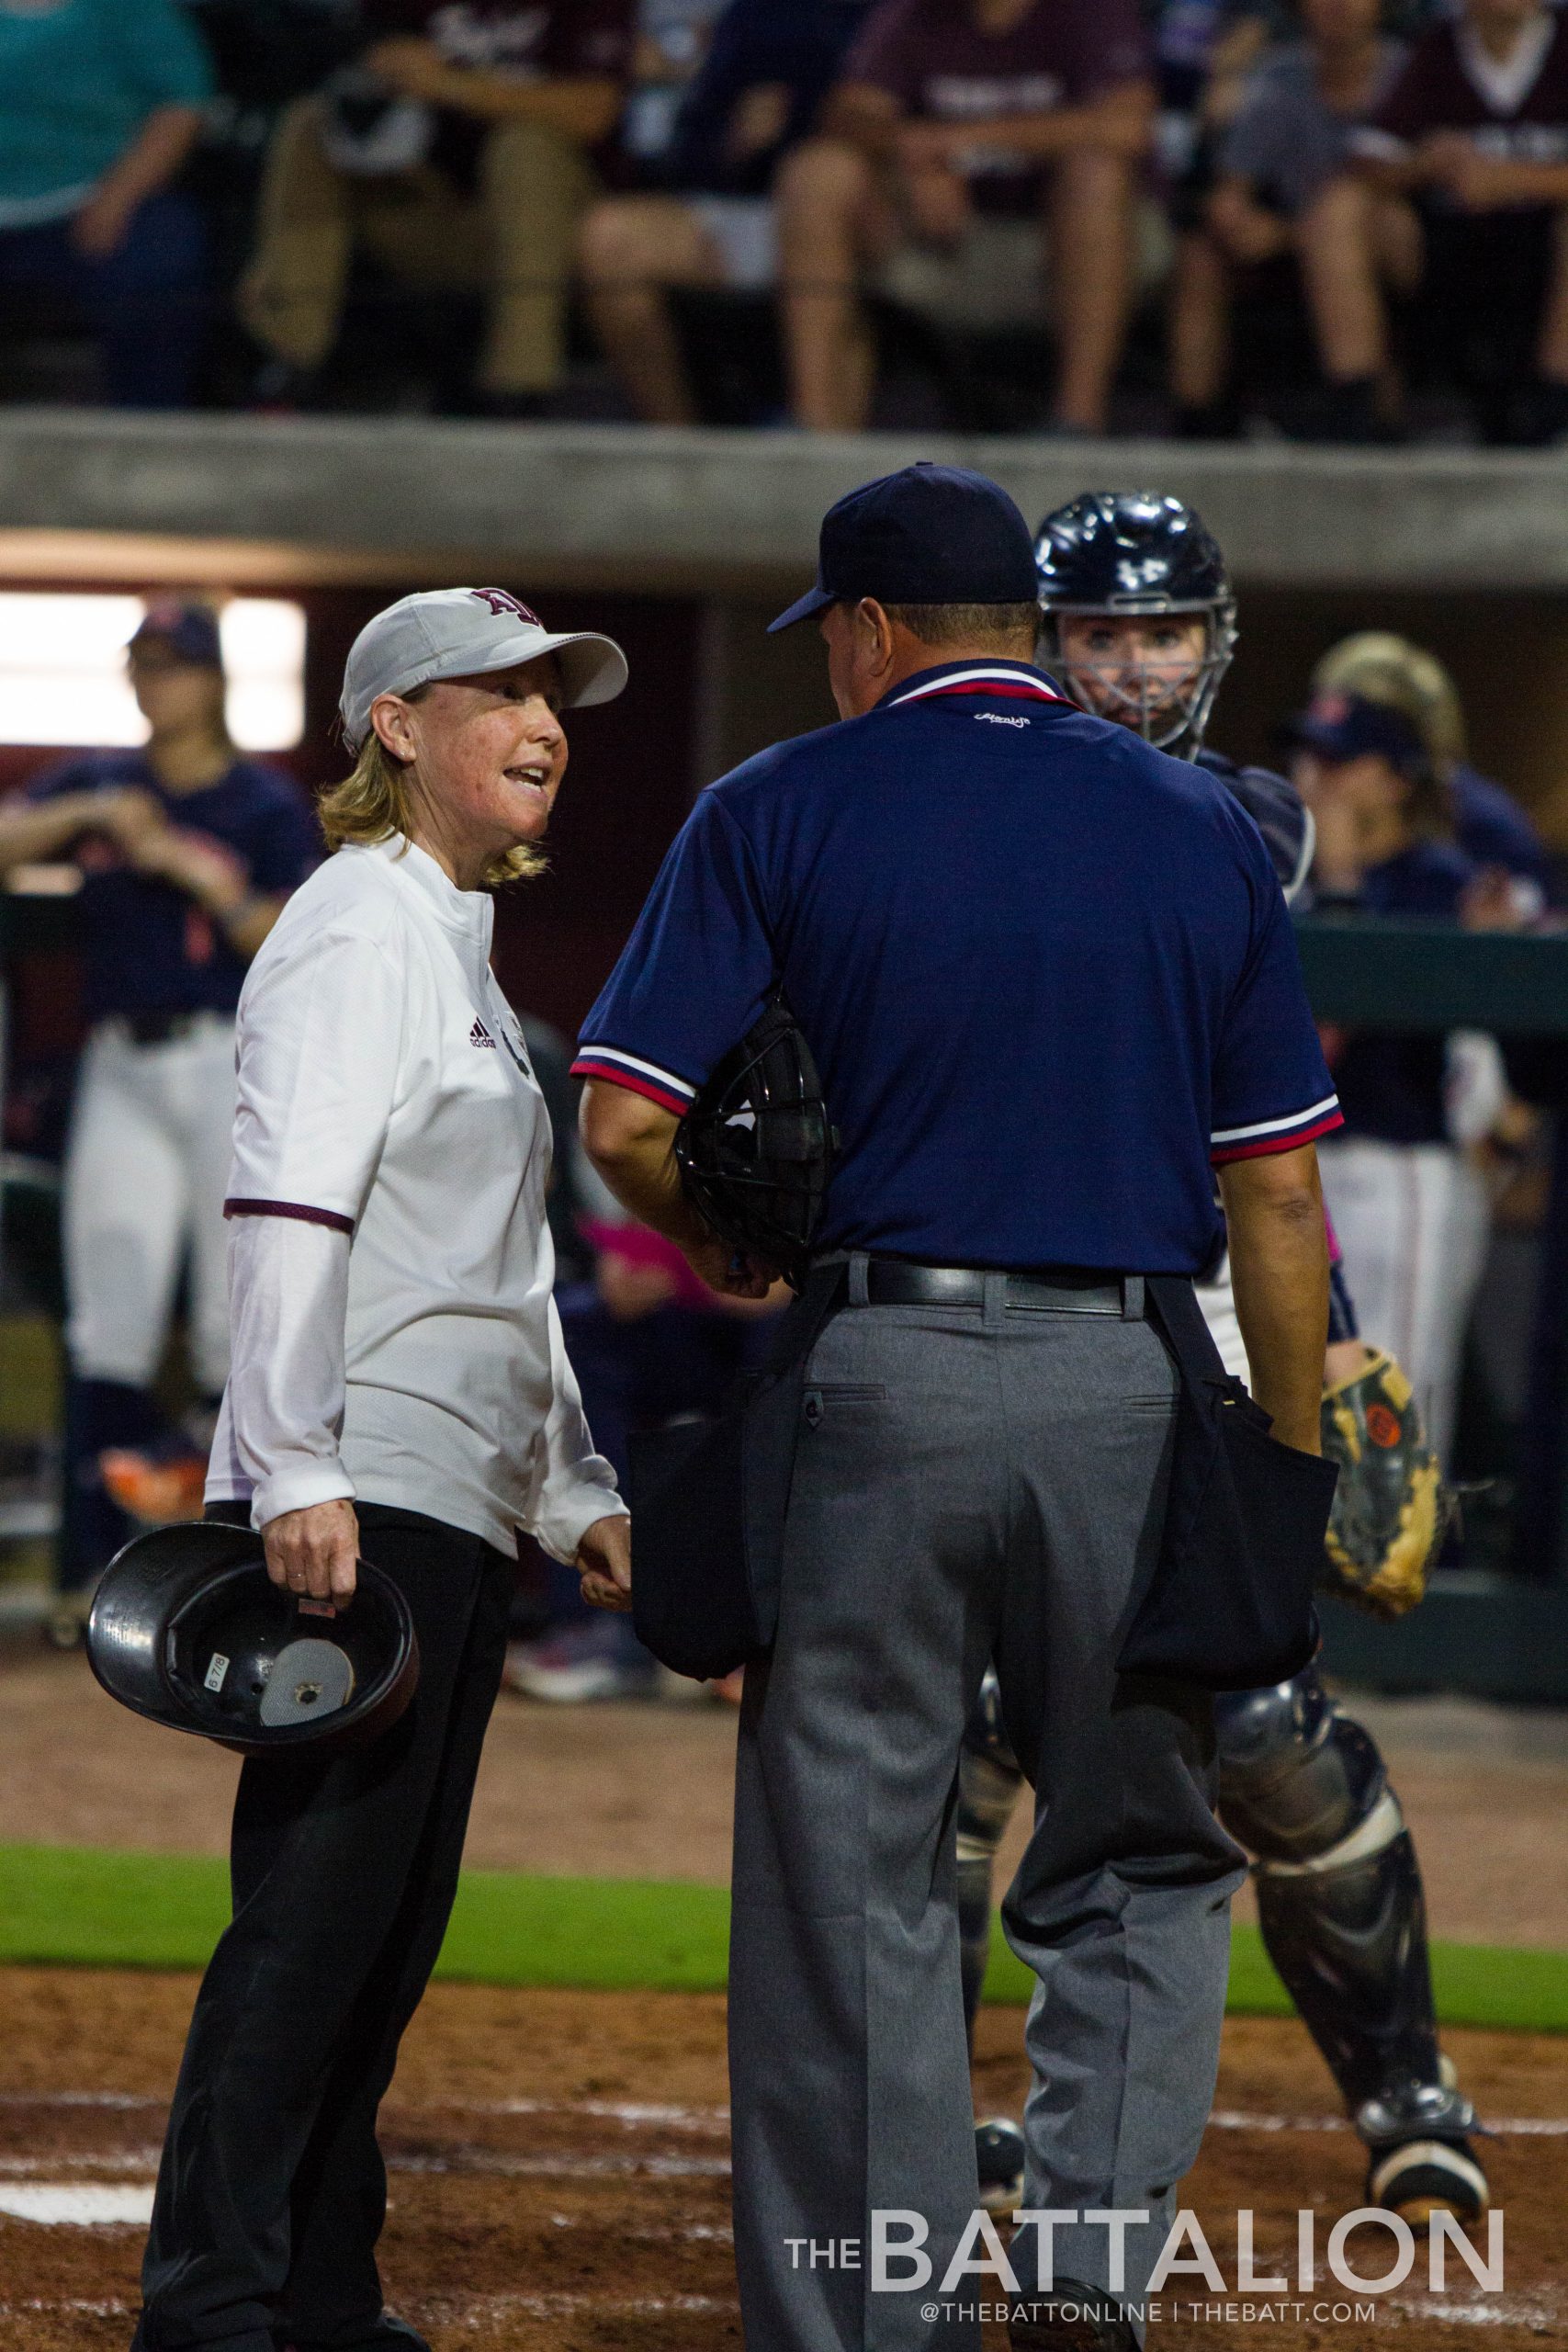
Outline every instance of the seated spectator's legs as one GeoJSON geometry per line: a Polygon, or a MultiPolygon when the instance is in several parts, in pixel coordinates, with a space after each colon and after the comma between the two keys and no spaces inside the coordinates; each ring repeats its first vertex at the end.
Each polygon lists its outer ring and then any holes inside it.
{"type": "Polygon", "coordinates": [[[196,202],[184,193],[165,189],[147,198],[134,213],[121,245],[107,258],[84,264],[85,301],[89,318],[101,335],[107,393],[116,406],[172,410],[188,405],[206,323],[208,240],[205,220],[196,202]]]}
{"type": "Polygon", "coordinates": [[[56,291],[101,343],[106,396],[116,407],[176,409],[189,404],[205,318],[207,239],[203,216],[190,198],[174,191],[162,191],[145,199],[133,214],[120,244],[108,255],[90,258],[77,250],[70,220],[0,233],[0,285],[39,287],[56,291]]]}
{"type": "Polygon", "coordinates": [[[724,255],[700,218],[676,197],[636,196],[602,201],[590,211],[581,227],[580,255],[586,306],[598,342],[639,418],[651,424],[683,425],[698,421],[668,299],[672,288],[712,288],[725,283],[724,255]]]}
{"type": "Polygon", "coordinates": [[[1061,425],[1095,432],[1104,430],[1109,398],[1125,333],[1131,278],[1131,205],[1134,169],[1126,159],[1101,148],[1085,147],[1066,151],[1053,171],[1047,198],[1053,280],[1060,347],[1055,417],[1061,425]]]}
{"type": "Polygon", "coordinates": [[[1214,238],[1204,229],[1187,232],[1178,243],[1169,319],[1169,363],[1171,391],[1184,423],[1217,411],[1230,373],[1232,275],[1230,263],[1214,238]]]}
{"type": "Polygon", "coordinates": [[[580,147],[541,125],[519,122],[493,130],[486,142],[480,175],[480,200],[490,235],[494,277],[491,330],[479,369],[479,385],[488,393],[502,397],[547,393],[558,385],[564,367],[567,293],[581,218],[595,192],[595,175],[580,147]]]}
{"type": "Polygon", "coordinates": [[[1409,293],[1420,282],[1423,243],[1417,216],[1405,201],[1381,194],[1357,178],[1343,175],[1331,180],[1299,217],[1296,247],[1325,377],[1334,386],[1389,386],[1393,371],[1383,288],[1409,293]]]}
{"type": "Polygon", "coordinates": [[[865,262],[887,251],[893,237],[892,212],[874,164],[853,145],[825,139],[806,143],[784,163],[778,183],[782,308],[794,415],[802,425],[814,430],[859,430],[865,423],[874,389],[875,356],[874,340],[857,292],[865,262]]]}
{"type": "Polygon", "coordinates": [[[1568,386],[1568,207],[1558,209],[1553,220],[1551,276],[1541,322],[1538,349],[1538,373],[1550,383],[1568,386]]]}
{"type": "Polygon", "coordinates": [[[288,107],[279,119],[270,145],[259,199],[256,250],[237,292],[240,314],[250,334],[274,356],[302,370],[318,368],[327,356],[337,334],[355,232],[353,195],[345,176],[334,168],[321,147],[319,101],[307,97],[288,107]]]}

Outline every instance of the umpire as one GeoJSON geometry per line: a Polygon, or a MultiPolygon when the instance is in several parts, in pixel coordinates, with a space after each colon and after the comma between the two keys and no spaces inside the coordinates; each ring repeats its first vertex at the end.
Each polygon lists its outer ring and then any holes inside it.
{"type": "Polygon", "coordinates": [[[1036,1787],[1036,1827],[1004,1909],[1009,1941],[1040,1980],[1030,2019],[1027,2206],[1051,2212],[1014,2239],[1013,2346],[1125,2346],[1143,2340],[1138,2309],[1213,2092],[1238,1850],[1213,1818],[1212,1706],[1198,1688],[1117,1673],[1134,1598],[1159,1549],[1177,1419],[1178,1372],[1146,1312],[1145,1276],[1198,1274],[1217,1247],[1217,1164],[1255,1391],[1285,1443],[1315,1454],[1328,1272],[1312,1139],[1337,1119],[1278,882],[1259,833],[1221,783],[1071,706],[1034,665],[1035,575],[1029,529],[1007,495],[981,477],[922,465],[854,492],[824,523],[819,582],[774,628],[819,616],[840,724],[755,758],[702,796],[583,1034],[584,1137],[627,1207],[674,1238],[718,1287],[755,1293],[768,1271],[715,1240],[682,1200],[671,1147],[682,1110],[781,985],[818,1065],[840,1144],[818,1250],[844,1265],[840,1301],[807,1363],[774,1646],[747,1675],[738,1769],[729,2004],[737,2256],[747,2340],[773,2352],[977,2346],[976,2302],[1002,2292],[978,2229],[954,1899],[953,1803],[961,1733],[993,1655],[1008,1723],[1036,1787]]]}

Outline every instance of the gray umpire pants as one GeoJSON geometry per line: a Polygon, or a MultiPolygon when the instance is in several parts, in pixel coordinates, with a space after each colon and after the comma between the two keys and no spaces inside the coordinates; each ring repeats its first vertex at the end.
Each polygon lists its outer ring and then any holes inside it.
{"type": "MultiPolygon", "coordinates": [[[[993,1654],[1010,1735],[1035,1784],[1035,1832],[1003,1908],[1008,1940],[1039,1979],[1028,2022],[1027,2206],[1073,2214],[1125,2211],[1123,2285],[1104,2222],[1055,2224],[1055,2275],[1138,2299],[1162,2245],[1212,2104],[1227,1973],[1229,1905],[1245,1860],[1212,1813],[1213,1734],[1207,1695],[1187,1686],[1118,1677],[1114,1665],[1136,1579],[1159,1543],[1175,1420],[1177,1374],[1130,1281],[1122,1316],[1010,1309],[994,1277],[982,1309],[866,1306],[863,1259],[851,1261],[849,1303],[827,1327],[810,1359],[785,1538],[779,1634],[767,1662],[748,1669],[738,1758],[729,2006],[737,2263],[748,2352],[973,2352],[981,2341],[976,2304],[1005,2299],[994,2272],[942,2283],[978,2205],[955,1912],[954,1815],[960,1736],[993,1654]],[[924,2233],[919,2257],[875,2254],[924,2233]]],[[[1039,2228],[1015,2238],[1012,2265],[1023,2291],[1045,2282],[1039,2228]]]]}

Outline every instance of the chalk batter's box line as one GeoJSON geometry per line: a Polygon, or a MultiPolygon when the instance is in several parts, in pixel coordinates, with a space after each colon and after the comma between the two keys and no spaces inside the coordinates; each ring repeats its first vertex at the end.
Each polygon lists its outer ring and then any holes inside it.
{"type": "MultiPolygon", "coordinates": [[[[481,2101],[446,2100],[389,2103],[382,2114],[393,2127],[400,2117],[429,2117],[446,2114],[482,2117],[530,2116],[618,2121],[626,2130],[665,2130],[716,2133],[728,2128],[729,2111],[726,2107],[689,2108],[650,2103],[588,2101],[562,2102],[520,2097],[481,2101]]],[[[0,2109],[81,2108],[131,2112],[167,2112],[167,2100],[125,2093],[74,2091],[0,2091],[0,2109]]],[[[1339,2133],[1352,2129],[1346,2117],[1286,2115],[1218,2108],[1207,2119],[1210,2129],[1244,2133],[1339,2133]]],[[[1487,2136],[1568,2137],[1568,2118],[1511,2118],[1483,2120],[1487,2136]]]]}

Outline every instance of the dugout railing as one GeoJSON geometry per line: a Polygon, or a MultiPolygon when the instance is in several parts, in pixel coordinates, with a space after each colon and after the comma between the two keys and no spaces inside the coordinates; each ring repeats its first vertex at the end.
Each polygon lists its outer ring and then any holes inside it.
{"type": "MultiPolygon", "coordinates": [[[[1297,925],[1303,962],[1314,1010],[1325,1020],[1409,1030],[1480,1029],[1503,1036],[1562,1038],[1568,1053],[1568,935],[1470,934],[1427,924],[1314,918],[1297,925]]],[[[1552,1555],[1518,1574],[1475,1568],[1441,1569],[1423,1606],[1399,1624],[1382,1625],[1331,1601],[1324,1609],[1326,1662],[1337,1676],[1390,1690],[1451,1690],[1500,1698],[1568,1701],[1568,1509],[1560,1512],[1552,1555]]],[[[70,898],[0,893],[0,1096],[7,1076],[9,978],[17,958],[70,947],[76,912],[70,898]]],[[[1568,1456],[1568,1396],[1558,1399],[1562,1453],[1568,1456]]]]}

